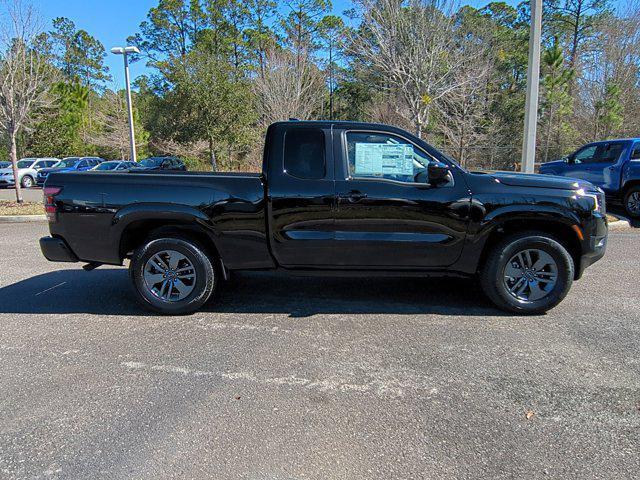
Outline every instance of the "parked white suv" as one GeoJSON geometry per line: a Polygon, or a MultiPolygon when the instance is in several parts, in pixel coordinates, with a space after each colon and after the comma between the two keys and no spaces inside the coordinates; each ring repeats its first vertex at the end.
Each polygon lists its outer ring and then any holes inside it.
{"type": "MultiPolygon", "coordinates": [[[[52,167],[59,162],[59,159],[53,158],[25,158],[17,161],[19,179],[20,185],[26,189],[35,185],[38,170],[45,168],[52,167]]],[[[14,185],[15,181],[11,164],[6,168],[0,169],[0,186],[10,186],[14,185]]]]}

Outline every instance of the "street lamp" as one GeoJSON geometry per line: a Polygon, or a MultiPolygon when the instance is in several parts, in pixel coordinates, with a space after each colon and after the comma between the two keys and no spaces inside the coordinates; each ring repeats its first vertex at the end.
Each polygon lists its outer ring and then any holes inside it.
{"type": "Polygon", "coordinates": [[[125,78],[128,110],[130,141],[130,148],[131,152],[130,156],[132,161],[137,161],[136,156],[135,136],[134,129],[131,95],[128,59],[128,54],[134,53],[139,54],[140,52],[138,48],[134,46],[129,46],[125,47],[115,47],[111,49],[111,53],[121,55],[123,55],[124,61],[125,78]]]}
{"type": "Polygon", "coordinates": [[[530,0],[531,12],[531,17],[527,79],[527,88],[525,108],[525,117],[522,156],[522,171],[526,173],[533,173],[535,165],[536,141],[536,134],[538,115],[538,98],[540,67],[541,35],[542,9],[542,0],[530,0]]]}

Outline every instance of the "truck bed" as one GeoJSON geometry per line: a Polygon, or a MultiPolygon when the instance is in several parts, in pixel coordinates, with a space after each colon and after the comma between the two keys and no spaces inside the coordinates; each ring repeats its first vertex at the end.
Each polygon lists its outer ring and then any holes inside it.
{"type": "Polygon", "coordinates": [[[261,175],[252,173],[204,173],[194,172],[138,171],[134,172],[72,172],[50,174],[46,186],[62,187],[62,192],[55,197],[58,207],[58,221],[50,225],[52,235],[66,239],[76,256],[82,261],[115,264],[121,264],[129,249],[128,243],[133,237],[146,234],[170,220],[172,224],[198,225],[213,239],[228,268],[266,268],[274,266],[267,246],[265,192],[261,175]]]}

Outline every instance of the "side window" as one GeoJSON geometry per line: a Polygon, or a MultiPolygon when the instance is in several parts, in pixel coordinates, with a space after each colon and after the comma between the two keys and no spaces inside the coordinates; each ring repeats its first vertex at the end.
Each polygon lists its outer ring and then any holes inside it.
{"type": "Polygon", "coordinates": [[[583,163],[587,163],[595,157],[597,147],[595,146],[590,146],[582,148],[582,149],[577,151],[573,158],[573,162],[577,164],[583,163]]]}
{"type": "Polygon", "coordinates": [[[285,136],[284,151],[284,168],[287,173],[292,176],[304,179],[320,179],[325,177],[326,166],[325,149],[325,140],[323,131],[319,129],[293,128],[286,132],[285,136]]]}
{"type": "Polygon", "coordinates": [[[346,136],[349,174],[351,178],[378,178],[406,182],[414,182],[425,183],[429,162],[434,161],[424,152],[406,140],[391,134],[368,132],[348,132],[346,136]]]}
{"type": "Polygon", "coordinates": [[[52,161],[48,161],[45,163],[46,167],[51,167],[57,163],[57,161],[56,161],[50,160],[52,161]]]}
{"type": "Polygon", "coordinates": [[[631,160],[640,160],[640,142],[638,142],[634,144],[633,149],[631,153],[631,160]]]}
{"type": "Polygon", "coordinates": [[[78,169],[82,168],[86,168],[88,166],[88,162],[85,160],[81,160],[83,161],[80,161],[77,167],[78,169]]]}

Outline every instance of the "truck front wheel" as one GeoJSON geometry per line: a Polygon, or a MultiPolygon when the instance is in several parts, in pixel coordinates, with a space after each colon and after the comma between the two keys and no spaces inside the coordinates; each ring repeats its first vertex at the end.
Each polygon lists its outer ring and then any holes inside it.
{"type": "Polygon", "coordinates": [[[172,315],[190,313],[197,310],[207,302],[213,293],[217,283],[217,274],[211,260],[199,244],[187,238],[156,238],[145,243],[135,251],[130,264],[130,274],[137,299],[146,307],[160,313],[172,315]]]}
{"type": "Polygon", "coordinates": [[[542,232],[526,232],[507,236],[492,247],[480,272],[480,279],[483,290],[490,300],[500,308],[512,312],[530,314],[542,313],[554,307],[563,300],[571,287],[574,275],[573,259],[565,247],[555,239],[542,232]]]}
{"type": "Polygon", "coordinates": [[[637,185],[630,188],[627,191],[624,196],[624,203],[625,209],[627,213],[631,218],[636,219],[640,219],[640,185],[637,185]]]}

